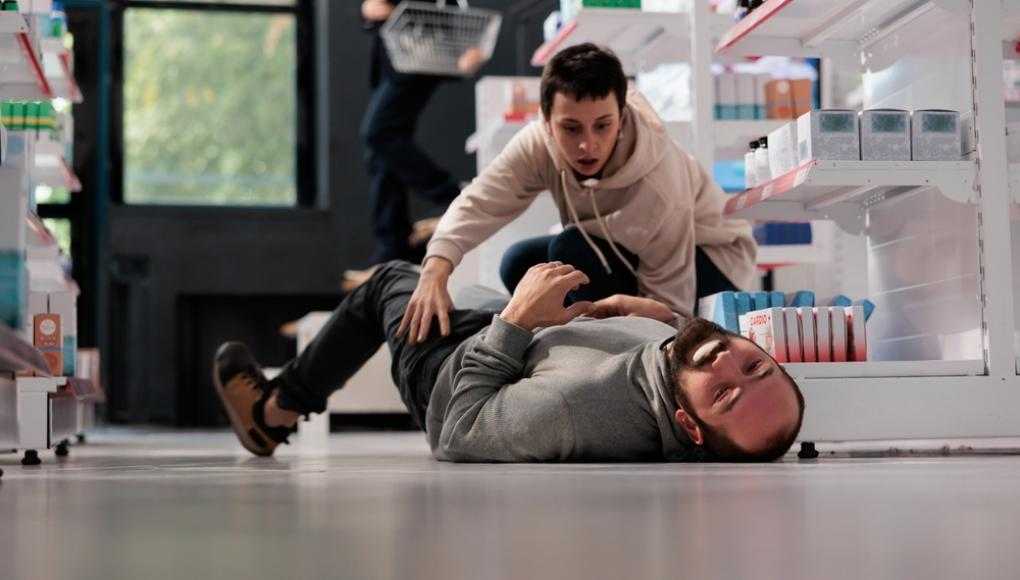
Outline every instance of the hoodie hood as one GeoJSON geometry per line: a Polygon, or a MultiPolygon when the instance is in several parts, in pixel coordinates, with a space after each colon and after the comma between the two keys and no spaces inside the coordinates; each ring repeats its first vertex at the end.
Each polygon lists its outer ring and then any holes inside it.
{"type": "Polygon", "coordinates": [[[575,172],[560,150],[546,123],[542,123],[544,141],[562,184],[565,208],[570,221],[580,232],[608,275],[614,272],[604,253],[593,240],[582,224],[573,199],[574,192],[581,190],[590,200],[595,220],[603,237],[620,262],[637,278],[638,272],[622,254],[600,209],[597,197],[597,190],[616,190],[629,188],[655,170],[665,156],[670,139],[657,115],[641,94],[631,89],[628,94],[621,120],[620,132],[613,151],[602,172],[603,178],[588,178],[578,182],[575,172]]]}
{"type": "Polygon", "coordinates": [[[567,182],[572,189],[584,187],[586,183],[594,189],[622,189],[630,187],[653,171],[665,157],[670,142],[670,138],[663,125],[646,99],[637,90],[629,90],[626,103],[622,114],[620,134],[613,152],[603,170],[601,179],[585,179],[579,182],[567,159],[563,156],[546,123],[542,121],[542,132],[546,147],[558,172],[567,174],[567,182]]]}

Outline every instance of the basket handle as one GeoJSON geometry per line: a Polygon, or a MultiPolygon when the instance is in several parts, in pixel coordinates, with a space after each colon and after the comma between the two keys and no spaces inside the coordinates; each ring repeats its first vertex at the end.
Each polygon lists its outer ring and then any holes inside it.
{"type": "MultiPolygon", "coordinates": [[[[468,0],[457,0],[457,4],[461,9],[465,9],[469,7],[467,1],[468,0]]],[[[442,8],[446,6],[446,0],[437,0],[437,5],[442,8]]]]}

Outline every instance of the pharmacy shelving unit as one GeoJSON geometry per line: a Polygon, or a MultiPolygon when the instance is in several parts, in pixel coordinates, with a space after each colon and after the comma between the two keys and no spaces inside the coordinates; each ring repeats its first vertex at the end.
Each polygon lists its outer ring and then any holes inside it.
{"type": "MultiPolygon", "coordinates": [[[[33,344],[33,313],[52,312],[58,296],[62,305],[61,324],[67,325],[59,349],[65,361],[77,359],[75,307],[78,286],[67,274],[66,261],[54,237],[34,212],[33,196],[36,185],[49,185],[77,191],[82,187],[67,162],[67,146],[73,136],[69,119],[64,132],[56,138],[52,132],[0,130],[3,154],[0,164],[0,243],[9,270],[19,276],[21,291],[0,297],[8,316],[14,313],[15,329],[0,320],[0,449],[23,451],[23,465],[39,464],[38,451],[55,448],[57,456],[68,454],[69,439],[91,426],[100,392],[89,378],[76,377],[68,361],[61,370],[66,376],[55,376],[43,355],[33,344]],[[10,269],[11,259],[17,268],[10,269]]],[[[0,11],[0,100],[46,100],[60,98],[79,103],[82,95],[75,81],[70,53],[61,42],[47,39],[38,40],[31,27],[35,15],[0,11]]]]}
{"type": "Polygon", "coordinates": [[[973,116],[974,151],[959,162],[808,162],[792,172],[732,199],[725,210],[732,216],[779,220],[830,220],[861,242],[847,254],[859,252],[865,266],[835,283],[863,288],[879,306],[868,327],[871,362],[787,365],[804,390],[808,408],[800,438],[805,442],[1010,437],[1020,436],[1020,381],[1014,348],[1017,227],[1009,220],[1018,211],[1011,196],[1004,130],[1003,59],[1016,44],[1018,1],[972,0],[770,0],[720,38],[716,54],[731,56],[769,55],[826,57],[840,63],[859,62],[866,108],[951,108],[973,116]]]}

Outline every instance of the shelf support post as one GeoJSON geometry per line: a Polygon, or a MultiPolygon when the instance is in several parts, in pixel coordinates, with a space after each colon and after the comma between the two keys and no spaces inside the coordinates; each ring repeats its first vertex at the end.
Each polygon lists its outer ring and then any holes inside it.
{"type": "Polygon", "coordinates": [[[711,175],[715,149],[713,128],[714,120],[714,85],[711,69],[713,50],[711,43],[711,23],[707,0],[692,0],[691,5],[690,16],[691,68],[691,85],[694,111],[692,129],[695,150],[691,152],[711,175]]]}
{"type": "Polygon", "coordinates": [[[971,56],[973,101],[978,148],[978,170],[975,182],[979,201],[979,228],[980,288],[982,300],[983,335],[988,375],[1003,380],[1015,380],[1017,373],[1013,343],[1014,328],[1013,265],[1005,134],[1005,105],[1003,97],[1003,60],[1001,47],[1003,10],[1002,2],[971,0],[971,56]]]}

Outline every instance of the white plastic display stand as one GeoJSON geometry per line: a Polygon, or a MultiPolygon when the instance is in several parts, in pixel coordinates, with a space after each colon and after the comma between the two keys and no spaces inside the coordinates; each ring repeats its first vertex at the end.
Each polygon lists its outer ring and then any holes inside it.
{"type": "MultiPolygon", "coordinates": [[[[383,345],[362,369],[351,378],[344,387],[331,396],[325,413],[310,415],[310,421],[299,421],[299,442],[304,447],[318,448],[326,442],[330,428],[330,413],[406,413],[407,411],[390,376],[390,367],[391,359],[388,347],[383,345]]],[[[298,321],[298,335],[297,342],[299,355],[307,347],[331,316],[331,312],[311,312],[298,321]]]]}

